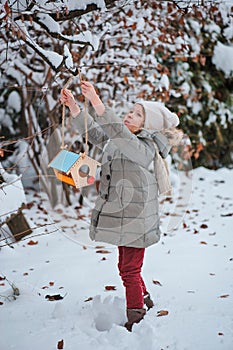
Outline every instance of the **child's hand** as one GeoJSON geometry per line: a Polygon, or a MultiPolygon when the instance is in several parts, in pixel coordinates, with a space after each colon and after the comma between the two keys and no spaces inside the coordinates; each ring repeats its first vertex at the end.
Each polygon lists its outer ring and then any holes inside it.
{"type": "Polygon", "coordinates": [[[82,93],[85,97],[86,98],[91,102],[93,106],[97,103],[94,102],[99,102],[99,98],[97,94],[93,85],[87,81],[82,81],[81,84],[82,93]]]}
{"type": "Polygon", "coordinates": [[[93,85],[90,83],[86,81],[82,81],[81,86],[83,95],[90,101],[96,112],[99,116],[103,115],[104,111],[105,111],[105,107],[101,100],[97,94],[93,85]]]}
{"type": "Polygon", "coordinates": [[[61,91],[61,95],[60,102],[66,105],[70,110],[71,114],[74,118],[76,116],[80,113],[80,109],[79,107],[75,101],[74,97],[70,90],[66,89],[62,89],[61,91]]]}

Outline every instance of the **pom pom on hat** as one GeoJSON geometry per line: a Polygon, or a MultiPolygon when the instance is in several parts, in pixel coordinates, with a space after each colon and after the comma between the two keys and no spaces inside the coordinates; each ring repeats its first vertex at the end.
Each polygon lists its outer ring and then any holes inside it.
{"type": "Polygon", "coordinates": [[[164,129],[169,129],[167,128],[175,127],[179,124],[179,120],[178,116],[174,113],[173,113],[160,102],[142,101],[140,101],[136,104],[141,104],[143,107],[145,111],[145,119],[144,128],[148,130],[156,130],[160,131],[164,129]]]}

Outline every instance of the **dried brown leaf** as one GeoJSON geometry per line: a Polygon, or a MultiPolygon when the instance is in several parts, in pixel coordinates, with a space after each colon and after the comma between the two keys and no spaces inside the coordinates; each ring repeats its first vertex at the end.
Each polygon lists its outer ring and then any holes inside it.
{"type": "Polygon", "coordinates": [[[4,8],[7,15],[9,15],[11,12],[11,10],[9,6],[8,1],[6,1],[4,5],[4,8]]]}
{"type": "Polygon", "coordinates": [[[85,300],[83,301],[86,302],[94,300],[93,299],[93,297],[90,297],[85,300]]]}
{"type": "Polygon", "coordinates": [[[63,339],[59,341],[58,341],[57,345],[57,349],[63,349],[64,345],[64,343],[63,339]]]}
{"type": "Polygon", "coordinates": [[[55,294],[57,295],[47,295],[44,297],[50,301],[62,300],[64,298],[59,294],[55,294]]]}
{"type": "Polygon", "coordinates": [[[132,17],[133,13],[133,12],[130,8],[126,14],[128,17],[132,17]]]}
{"type": "Polygon", "coordinates": [[[78,215],[78,220],[81,220],[85,218],[87,216],[83,214],[79,214],[81,215],[78,215]]]}
{"type": "Polygon", "coordinates": [[[166,310],[159,310],[161,311],[157,311],[157,317],[165,316],[169,314],[170,313],[166,310]]]}
{"type": "Polygon", "coordinates": [[[114,290],[116,290],[116,286],[112,286],[109,285],[105,286],[105,290],[109,291],[114,290]]]}
{"type": "Polygon", "coordinates": [[[34,245],[38,244],[38,241],[35,241],[31,240],[26,244],[30,245],[34,245]]]}
{"type": "Polygon", "coordinates": [[[199,226],[201,227],[200,228],[206,229],[207,227],[208,229],[208,225],[204,224],[203,224],[199,226]]]}
{"type": "Polygon", "coordinates": [[[153,280],[153,284],[161,286],[163,285],[157,280],[153,280]]]}
{"type": "Polygon", "coordinates": [[[97,250],[96,253],[105,254],[111,253],[109,252],[111,251],[100,249],[102,250],[97,250]]]}

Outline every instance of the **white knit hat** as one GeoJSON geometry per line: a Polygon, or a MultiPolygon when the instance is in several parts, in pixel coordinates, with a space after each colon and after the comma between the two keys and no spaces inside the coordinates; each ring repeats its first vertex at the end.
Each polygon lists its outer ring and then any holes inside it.
{"type": "Polygon", "coordinates": [[[160,102],[142,101],[140,101],[136,104],[140,104],[144,107],[145,113],[145,119],[144,128],[150,130],[156,130],[160,131],[168,128],[175,127],[179,124],[179,120],[178,116],[174,113],[173,113],[160,102]]]}

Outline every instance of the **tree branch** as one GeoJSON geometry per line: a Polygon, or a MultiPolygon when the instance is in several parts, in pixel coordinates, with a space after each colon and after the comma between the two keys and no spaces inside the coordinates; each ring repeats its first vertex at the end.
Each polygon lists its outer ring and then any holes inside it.
{"type": "MultiPolygon", "coordinates": [[[[64,8],[64,11],[57,11],[51,12],[49,13],[44,11],[40,11],[39,13],[43,13],[44,12],[50,16],[54,20],[58,22],[60,22],[72,19],[83,16],[83,15],[93,11],[99,10],[98,6],[95,3],[87,5],[86,9],[69,11],[68,13],[64,8]]],[[[22,13],[15,18],[15,21],[19,20],[23,16],[25,20],[30,20],[36,21],[38,10],[33,13],[28,13],[28,9],[24,9],[26,13],[22,13]]],[[[117,3],[117,0],[105,0],[106,8],[109,9],[114,7],[115,3],[117,3]]],[[[32,5],[29,11],[33,10],[32,5]]]]}

